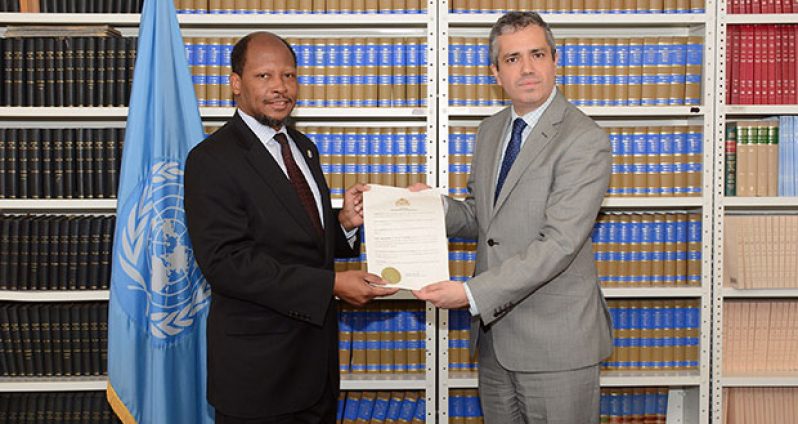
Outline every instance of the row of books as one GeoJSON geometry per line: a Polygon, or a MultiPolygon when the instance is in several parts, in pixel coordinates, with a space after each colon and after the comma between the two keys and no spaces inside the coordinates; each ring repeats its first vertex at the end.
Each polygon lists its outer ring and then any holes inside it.
{"type": "Polygon", "coordinates": [[[425,128],[399,127],[370,128],[362,127],[318,127],[296,126],[314,142],[319,150],[321,165],[333,198],[341,198],[346,188],[357,182],[361,182],[403,187],[418,182],[426,182],[427,163],[427,137],[425,128]]]}
{"type": "Polygon", "coordinates": [[[725,135],[724,196],[741,196],[745,197],[764,196],[778,196],[780,183],[779,178],[779,122],[772,120],[763,121],[749,121],[727,122],[725,135]]]}
{"type": "Polygon", "coordinates": [[[0,290],[89,290],[108,289],[111,269],[110,263],[115,221],[115,216],[43,215],[0,215],[0,290]]]}
{"type": "MultiPolygon", "coordinates": [[[[700,196],[702,192],[703,154],[703,135],[701,126],[687,126],[613,127],[606,128],[611,144],[613,161],[611,177],[607,196],[635,197],[645,196],[658,197],[681,196],[700,196]]],[[[452,126],[449,135],[449,195],[461,199],[467,196],[467,179],[471,169],[471,162],[475,146],[477,127],[452,126]]]]}
{"type": "Polygon", "coordinates": [[[798,424],[798,389],[793,387],[734,387],[722,389],[723,397],[722,424],[798,424]]]}
{"type": "Polygon", "coordinates": [[[609,134],[612,152],[612,172],[608,192],[610,196],[634,197],[647,196],[657,197],[682,196],[700,196],[702,192],[703,131],[700,125],[684,126],[610,127],[605,129],[609,134]]]}
{"type": "Polygon", "coordinates": [[[397,424],[401,423],[410,424],[425,423],[427,414],[425,393],[416,391],[396,392],[347,391],[341,393],[338,400],[336,422],[338,424],[374,423],[397,424]]]}
{"type": "Polygon", "coordinates": [[[667,422],[668,399],[669,389],[665,387],[648,387],[644,388],[602,388],[600,393],[600,423],[664,424],[667,422]]]}
{"type": "Polygon", "coordinates": [[[6,392],[0,393],[0,422],[10,424],[35,423],[60,423],[67,424],[71,423],[94,424],[116,424],[120,422],[112,411],[106,400],[106,394],[103,390],[95,392],[6,392]]]}
{"type": "MultiPolygon", "coordinates": [[[[698,36],[680,37],[587,38],[565,38],[559,41],[557,84],[566,96],[577,106],[648,106],[699,105],[701,101],[701,89],[703,54],[703,38],[698,36]]],[[[489,69],[489,48],[487,39],[472,37],[451,37],[449,44],[449,105],[454,106],[492,106],[510,104],[508,100],[499,88],[489,69]]]]}
{"type": "Polygon", "coordinates": [[[314,14],[426,14],[426,4],[420,0],[174,0],[178,13],[193,14],[314,14]]]}
{"type": "MultiPolygon", "coordinates": [[[[296,105],[308,107],[417,107],[426,105],[426,41],[421,37],[289,38],[287,40],[296,52],[300,90],[296,105]]],[[[188,38],[184,40],[187,59],[192,72],[192,78],[200,106],[225,107],[234,105],[229,86],[230,57],[236,38],[188,38]]]]}
{"type": "Polygon", "coordinates": [[[5,198],[116,198],[124,135],[124,128],[0,128],[0,199],[5,198]]]}
{"type": "Polygon", "coordinates": [[[480,424],[484,422],[483,417],[479,394],[477,389],[449,389],[448,414],[450,424],[480,424]]]}
{"type": "Polygon", "coordinates": [[[769,118],[765,120],[727,122],[725,137],[725,164],[724,175],[725,179],[724,194],[728,196],[744,196],[748,197],[765,196],[798,196],[798,116],[781,116],[777,118],[769,118]]]}
{"type": "Polygon", "coordinates": [[[107,302],[57,303],[22,303],[0,302],[0,336],[3,340],[0,344],[0,376],[77,376],[102,375],[106,374],[107,352],[107,302]]]}
{"type": "MultiPolygon", "coordinates": [[[[682,370],[698,368],[699,362],[700,305],[699,300],[672,300],[612,300],[608,302],[613,323],[614,347],[613,354],[601,364],[601,370],[645,371],[682,370]]],[[[454,372],[472,372],[478,369],[477,358],[471,357],[469,349],[471,315],[467,309],[449,311],[448,353],[450,370],[454,372]]]]}
{"type": "Polygon", "coordinates": [[[561,77],[558,82],[566,96],[579,106],[648,106],[699,105],[701,101],[701,87],[703,56],[703,38],[699,36],[666,37],[627,38],[564,38],[559,47],[559,64],[561,77]]]}
{"type": "MultiPolygon", "coordinates": [[[[701,243],[702,226],[701,215],[696,213],[669,213],[614,212],[600,214],[594,227],[592,238],[595,259],[602,287],[692,286],[701,286],[701,277],[702,248],[701,243]]],[[[453,281],[466,281],[473,276],[476,254],[476,245],[474,241],[452,238],[449,245],[450,276],[453,281]]]]}
{"type": "Polygon", "coordinates": [[[382,301],[359,308],[343,303],[339,303],[338,317],[339,323],[339,363],[341,372],[357,374],[372,373],[421,373],[425,370],[426,329],[425,308],[423,302],[407,301],[382,301]]]}
{"type": "Polygon", "coordinates": [[[663,13],[669,14],[704,13],[705,9],[704,0],[566,0],[489,0],[485,1],[459,0],[451,0],[450,12],[467,14],[480,13],[501,13],[518,10],[522,11],[530,10],[542,13],[597,14],[640,14],[663,13]]]}
{"type": "Polygon", "coordinates": [[[732,14],[753,14],[793,13],[798,12],[798,0],[726,0],[728,12],[732,14]]]}
{"type": "Polygon", "coordinates": [[[602,370],[639,370],[652,371],[697,369],[699,365],[701,314],[700,299],[669,299],[667,300],[608,300],[608,304],[613,323],[614,347],[612,355],[600,365],[602,370]]]}
{"type": "Polygon", "coordinates": [[[727,104],[798,104],[798,66],[796,66],[798,43],[798,25],[790,24],[776,24],[774,25],[728,25],[727,30],[726,61],[726,73],[727,87],[725,100],[727,104]]]}
{"type": "Polygon", "coordinates": [[[134,37],[17,37],[2,39],[2,69],[1,74],[2,106],[124,106],[128,104],[138,40],[134,37]]]}
{"type": "MultiPolygon", "coordinates": [[[[725,300],[723,307],[723,372],[725,376],[778,373],[793,373],[798,371],[798,334],[795,330],[798,326],[798,303],[794,300],[725,300]]],[[[790,259],[795,260],[794,256],[790,259]]]]}
{"type": "Polygon", "coordinates": [[[599,214],[592,236],[594,255],[600,281],[603,287],[688,286],[701,286],[701,274],[702,248],[701,242],[702,224],[700,213],[687,213],[607,212],[599,214]]]}
{"type": "Polygon", "coordinates": [[[798,247],[798,215],[724,215],[723,274],[724,286],[740,289],[798,288],[798,247]]]}

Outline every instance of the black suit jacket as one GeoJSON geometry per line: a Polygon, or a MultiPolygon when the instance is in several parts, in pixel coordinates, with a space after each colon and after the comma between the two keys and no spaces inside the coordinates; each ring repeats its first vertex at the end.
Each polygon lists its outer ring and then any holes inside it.
{"type": "Polygon", "coordinates": [[[207,326],[208,358],[208,400],[221,413],[241,417],[263,417],[306,409],[320,399],[324,385],[329,379],[336,395],[339,386],[336,309],[333,298],[334,256],[354,256],[360,245],[350,248],[331,207],[329,190],[321,171],[318,150],[310,140],[298,131],[289,128],[288,133],[303,153],[320,191],[325,229],[324,240],[318,237],[289,180],[257,137],[236,113],[228,123],[194,148],[188,156],[185,174],[185,205],[189,230],[198,264],[211,285],[212,297],[207,326]]]}

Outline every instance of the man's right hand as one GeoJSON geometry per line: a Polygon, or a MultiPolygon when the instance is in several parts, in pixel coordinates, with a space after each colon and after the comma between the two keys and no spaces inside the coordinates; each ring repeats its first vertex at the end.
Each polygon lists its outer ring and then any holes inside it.
{"type": "Polygon", "coordinates": [[[399,289],[395,288],[377,287],[378,286],[384,286],[387,282],[377,275],[368,273],[364,271],[351,271],[335,272],[334,295],[347,302],[355,306],[363,306],[371,300],[376,297],[388,296],[396,293],[399,289]]]}

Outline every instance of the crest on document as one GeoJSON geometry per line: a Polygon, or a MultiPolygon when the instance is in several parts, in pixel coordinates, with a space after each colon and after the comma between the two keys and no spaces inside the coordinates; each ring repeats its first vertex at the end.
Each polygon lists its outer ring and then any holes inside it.
{"type": "Polygon", "coordinates": [[[118,297],[132,317],[143,320],[152,335],[165,341],[176,338],[198,323],[197,315],[209,305],[210,287],[196,263],[186,224],[183,193],[183,164],[176,161],[159,161],[152,166],[145,180],[139,183],[125,206],[127,210],[120,210],[116,226],[125,226],[115,232],[122,239],[116,242],[117,263],[121,268],[122,273],[114,270],[115,278],[120,279],[128,293],[118,297]],[[143,296],[136,295],[132,292],[142,292],[143,296]]]}
{"type": "Polygon", "coordinates": [[[408,207],[410,206],[410,202],[408,199],[404,198],[400,198],[396,200],[395,205],[397,207],[408,207]]]}

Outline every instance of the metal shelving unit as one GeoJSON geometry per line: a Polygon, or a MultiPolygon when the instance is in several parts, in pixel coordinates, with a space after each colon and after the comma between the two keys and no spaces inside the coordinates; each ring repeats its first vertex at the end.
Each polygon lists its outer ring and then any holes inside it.
{"type": "MultiPolygon", "coordinates": [[[[413,35],[426,38],[428,62],[425,71],[427,88],[426,106],[407,108],[297,108],[293,114],[300,124],[310,121],[322,126],[355,126],[359,123],[377,122],[376,126],[425,127],[427,134],[427,182],[435,186],[437,173],[437,103],[437,66],[435,53],[438,41],[435,24],[437,5],[434,0],[427,0],[425,14],[390,15],[382,14],[320,15],[246,15],[244,20],[241,15],[177,15],[184,36],[237,36],[265,27],[285,36],[368,36],[372,33],[382,36],[403,36],[413,35]]],[[[128,113],[128,107],[0,107],[0,126],[80,127],[90,125],[123,127],[128,113]]],[[[426,338],[425,372],[417,375],[384,375],[344,376],[340,387],[345,390],[425,390],[428,422],[435,422],[437,392],[436,377],[436,309],[430,304],[425,304],[426,338]]],[[[5,26],[30,24],[41,25],[115,25],[126,36],[138,34],[139,14],[70,14],[0,13],[0,34],[5,26]]],[[[116,199],[0,199],[0,213],[114,213],[117,205],[116,199]]],[[[106,390],[106,378],[4,378],[0,379],[0,391],[39,391],[106,390]]],[[[108,290],[58,292],[0,291],[0,300],[19,302],[44,302],[108,300],[108,290]]],[[[220,108],[202,107],[199,112],[206,124],[218,123],[231,117],[235,108],[227,107],[220,108]]],[[[386,299],[405,300],[415,299],[409,292],[404,291],[386,299]]]]}
{"type": "Polygon", "coordinates": [[[740,290],[723,286],[723,262],[724,216],[728,213],[740,213],[751,214],[777,212],[798,212],[798,197],[728,197],[724,196],[725,140],[726,119],[734,118],[762,117],[776,115],[794,115],[798,109],[798,105],[726,105],[725,95],[727,87],[726,60],[728,56],[726,49],[728,25],[741,24],[798,24],[798,14],[727,14],[727,1],[718,1],[716,6],[717,50],[715,73],[716,89],[716,107],[714,135],[715,142],[712,167],[715,171],[713,188],[714,194],[713,210],[715,224],[713,232],[713,272],[712,289],[713,293],[712,382],[712,424],[723,424],[723,387],[755,387],[798,386],[798,375],[728,376],[723,376],[723,315],[725,299],[798,298],[798,290],[777,289],[740,290]]]}
{"type": "MultiPolygon", "coordinates": [[[[555,37],[598,36],[642,36],[641,31],[648,35],[704,35],[703,96],[700,106],[638,107],[580,107],[590,117],[615,121],[611,126],[630,125],[666,125],[658,122],[688,121],[703,126],[704,140],[702,197],[606,197],[602,209],[647,210],[702,209],[702,287],[688,287],[606,288],[603,293],[609,298],[701,298],[700,368],[697,372],[678,375],[641,373],[602,375],[600,384],[607,387],[630,386],[668,386],[674,389],[674,405],[679,405],[679,411],[672,414],[682,423],[706,423],[709,419],[710,370],[709,365],[711,318],[710,294],[713,210],[712,205],[713,186],[712,171],[714,128],[715,23],[714,12],[704,14],[662,15],[612,15],[544,14],[544,19],[551,24],[555,37]]],[[[490,26],[502,15],[498,14],[449,14],[449,1],[442,0],[438,8],[440,41],[438,53],[439,75],[439,166],[439,188],[448,189],[448,149],[449,125],[476,125],[479,120],[500,111],[504,107],[449,107],[448,67],[448,40],[450,36],[486,37],[490,26]]],[[[448,415],[448,393],[450,388],[477,388],[476,374],[448,372],[448,312],[442,309],[439,313],[439,415],[443,421],[448,415]]],[[[714,11],[714,0],[706,0],[706,10],[714,11]]]]}

